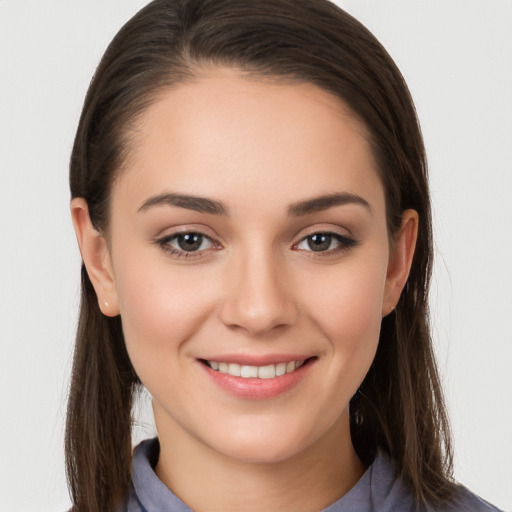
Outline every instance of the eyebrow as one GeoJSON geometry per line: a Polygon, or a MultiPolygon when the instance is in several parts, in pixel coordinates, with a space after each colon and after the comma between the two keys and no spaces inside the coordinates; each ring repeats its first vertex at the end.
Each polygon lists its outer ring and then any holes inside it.
{"type": "Polygon", "coordinates": [[[137,212],[142,212],[156,206],[160,206],[165,205],[178,207],[196,211],[202,213],[206,213],[216,215],[228,215],[228,209],[221,203],[214,200],[202,197],[171,193],[165,193],[150,198],[144,202],[137,212]]]}
{"type": "MultiPolygon", "coordinates": [[[[196,211],[202,213],[225,216],[229,215],[229,209],[222,203],[215,200],[203,197],[172,193],[165,193],[151,197],[143,203],[137,212],[142,212],[157,206],[173,206],[196,211]]],[[[341,206],[349,204],[359,204],[372,212],[370,204],[363,197],[350,193],[335,193],[293,203],[288,207],[288,216],[302,216],[321,211],[337,206],[341,206]]]]}
{"type": "Polygon", "coordinates": [[[336,206],[340,206],[350,204],[357,204],[367,208],[371,214],[372,209],[369,203],[363,198],[361,196],[349,193],[336,193],[328,195],[320,196],[310,199],[293,203],[288,209],[288,216],[304,216],[319,211],[323,211],[336,206]]]}

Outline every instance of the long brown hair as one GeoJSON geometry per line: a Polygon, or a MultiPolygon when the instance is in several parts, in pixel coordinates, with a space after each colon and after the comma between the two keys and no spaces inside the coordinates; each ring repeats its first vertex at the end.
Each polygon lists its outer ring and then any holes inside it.
{"type": "MultiPolygon", "coordinates": [[[[407,483],[419,503],[437,505],[450,497],[455,488],[451,478],[452,458],[448,423],[430,337],[427,300],[432,263],[431,215],[424,146],[413,103],[399,70],[374,36],[355,19],[326,0],[155,0],[136,14],[117,34],[103,57],[87,93],[71,157],[70,178],[72,196],[86,199],[92,224],[105,234],[109,219],[109,200],[113,184],[129,154],[131,129],[141,113],[158,98],[159,92],[194,78],[203,65],[232,66],[247,74],[295,83],[311,82],[341,99],[367,127],[386,196],[388,230],[391,237],[399,230],[402,212],[410,207],[419,213],[419,236],[410,276],[394,313],[383,319],[377,355],[365,379],[350,404],[352,440],[359,457],[368,465],[380,449],[393,459],[398,475],[407,483]]],[[[129,490],[131,457],[131,411],[134,394],[140,384],[126,352],[120,318],[103,317],[86,270],[82,266],[82,297],[68,408],[66,439],[67,475],[75,511],[104,511],[113,509],[129,490]]]]}

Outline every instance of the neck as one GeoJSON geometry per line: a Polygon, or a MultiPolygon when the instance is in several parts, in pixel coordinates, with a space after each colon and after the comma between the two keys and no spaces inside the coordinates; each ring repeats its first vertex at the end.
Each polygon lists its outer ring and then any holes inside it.
{"type": "Polygon", "coordinates": [[[236,511],[243,510],[248,512],[264,510],[270,512],[286,510],[317,511],[325,508],[340,498],[351,489],[363,474],[364,468],[357,456],[350,440],[348,413],[343,414],[327,433],[312,445],[284,460],[276,462],[249,462],[233,458],[217,452],[186,433],[175,424],[160,424],[156,415],[161,450],[156,472],[161,481],[194,511],[201,512],[211,510],[236,511]]]}

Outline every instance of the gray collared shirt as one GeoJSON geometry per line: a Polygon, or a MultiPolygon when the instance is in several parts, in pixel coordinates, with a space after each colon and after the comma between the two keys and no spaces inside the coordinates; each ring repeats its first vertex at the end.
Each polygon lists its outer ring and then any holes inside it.
{"type": "MultiPolygon", "coordinates": [[[[379,454],[373,463],[351,490],[340,499],[326,508],[323,512],[452,512],[460,511],[469,512],[501,512],[496,508],[482,500],[462,487],[456,501],[442,508],[430,509],[419,507],[404,484],[396,476],[390,461],[384,454],[379,454]]],[[[132,488],[126,502],[118,512],[193,512],[190,508],[160,481],[154,471],[159,455],[159,444],[156,438],[142,442],[134,451],[132,474],[132,488]]]]}

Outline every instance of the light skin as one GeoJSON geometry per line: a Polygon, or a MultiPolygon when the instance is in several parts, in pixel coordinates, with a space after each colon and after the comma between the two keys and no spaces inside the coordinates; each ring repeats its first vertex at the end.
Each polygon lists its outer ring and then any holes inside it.
{"type": "Polygon", "coordinates": [[[394,307],[406,282],[413,255],[418,224],[416,212],[408,210],[391,245],[386,223],[384,192],[362,125],[337,98],[310,84],[292,85],[245,78],[235,70],[215,69],[204,73],[198,80],[167,91],[144,113],[132,138],[132,153],[113,188],[108,240],[92,228],[84,199],[72,200],[72,215],[82,255],[105,316],[121,315],[127,348],[136,372],[152,396],[161,452],[156,471],[161,480],[195,511],[321,510],[344,495],[365,472],[350,440],[348,404],[369,369],[377,348],[381,319],[394,307]],[[204,361],[224,357],[266,359],[284,354],[308,357],[302,374],[291,388],[270,396],[241,396],[217,385],[204,361]],[[194,233],[202,236],[196,245],[189,243],[194,233]]]}

